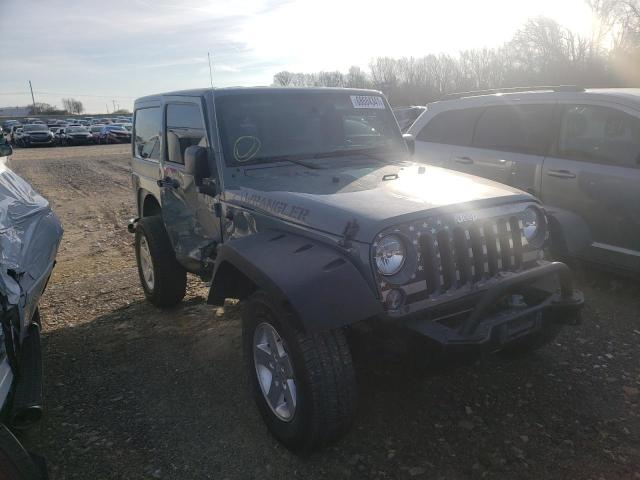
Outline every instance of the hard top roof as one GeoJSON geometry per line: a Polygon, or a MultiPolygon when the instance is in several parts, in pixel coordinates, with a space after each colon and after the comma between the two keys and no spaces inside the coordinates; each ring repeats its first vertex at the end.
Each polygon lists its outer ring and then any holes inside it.
{"type": "Polygon", "coordinates": [[[375,90],[331,87],[271,87],[265,86],[263,87],[235,87],[209,88],[205,88],[175,91],[151,95],[136,99],[135,104],[153,101],[158,101],[165,96],[202,96],[208,93],[213,92],[215,96],[219,96],[239,94],[253,94],[267,91],[275,93],[283,93],[300,92],[309,93],[316,92],[339,91],[344,93],[357,95],[370,94],[381,95],[381,92],[375,90]]]}

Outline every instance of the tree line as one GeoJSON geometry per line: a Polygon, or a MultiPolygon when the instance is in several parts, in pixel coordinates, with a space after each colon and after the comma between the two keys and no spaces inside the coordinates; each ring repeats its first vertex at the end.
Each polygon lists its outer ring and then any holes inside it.
{"type": "Polygon", "coordinates": [[[378,57],[370,60],[368,72],[354,65],[345,73],[338,71],[324,71],[313,73],[300,73],[281,71],[274,75],[273,84],[277,86],[317,86],[363,88],[371,88],[383,91],[393,105],[424,104],[441,98],[448,93],[521,86],[569,84],[592,87],[619,87],[640,85],[640,0],[586,0],[598,20],[598,26],[587,36],[578,34],[545,17],[530,19],[518,30],[510,41],[497,48],[470,49],[461,52],[457,55],[433,54],[420,57],[378,57]]]}

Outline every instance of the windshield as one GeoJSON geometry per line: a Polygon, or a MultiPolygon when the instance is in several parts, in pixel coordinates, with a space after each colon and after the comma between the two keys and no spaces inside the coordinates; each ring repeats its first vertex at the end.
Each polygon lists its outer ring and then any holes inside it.
{"type": "Polygon", "coordinates": [[[48,132],[48,129],[46,125],[35,124],[33,125],[27,125],[23,127],[25,132],[48,132]]]}
{"type": "Polygon", "coordinates": [[[90,130],[92,131],[90,132],[99,132],[103,127],[103,125],[99,125],[95,126],[92,126],[90,130]]]}
{"type": "Polygon", "coordinates": [[[106,126],[105,128],[110,131],[125,131],[125,130],[122,126],[116,125],[106,126]]]}
{"type": "Polygon", "coordinates": [[[360,151],[375,151],[402,154],[406,151],[394,117],[383,98],[378,95],[354,95],[350,92],[326,91],[291,92],[266,92],[222,96],[216,99],[216,111],[225,159],[228,165],[251,164],[286,160],[286,157],[307,158],[318,156],[330,156],[334,152],[360,151]]]}
{"type": "Polygon", "coordinates": [[[89,131],[83,127],[70,127],[66,130],[68,134],[69,133],[86,133],[89,131]]]}

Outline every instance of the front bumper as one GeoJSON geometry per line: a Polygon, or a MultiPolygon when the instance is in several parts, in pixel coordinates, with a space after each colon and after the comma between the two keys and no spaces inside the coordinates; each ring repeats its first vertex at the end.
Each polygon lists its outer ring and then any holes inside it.
{"type": "Polygon", "coordinates": [[[25,139],[23,138],[22,140],[25,145],[28,146],[45,145],[50,146],[54,144],[54,140],[53,138],[43,139],[25,139]]]}
{"type": "Polygon", "coordinates": [[[405,326],[434,340],[445,347],[473,347],[498,348],[542,329],[550,322],[562,324],[577,325],[580,321],[580,311],[584,303],[583,293],[573,288],[570,270],[565,264],[558,262],[546,263],[504,279],[489,289],[482,292],[471,301],[463,302],[446,310],[442,308],[437,312],[424,311],[401,319],[405,326]],[[504,304],[504,300],[514,294],[522,295],[526,300],[522,306],[512,307],[504,304]],[[540,287],[539,283],[556,278],[559,284],[558,291],[548,291],[540,287]]]}

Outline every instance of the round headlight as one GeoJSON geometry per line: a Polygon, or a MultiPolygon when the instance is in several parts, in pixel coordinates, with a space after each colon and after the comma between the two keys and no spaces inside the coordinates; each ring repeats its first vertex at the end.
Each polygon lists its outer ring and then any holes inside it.
{"type": "Polygon", "coordinates": [[[376,266],[381,274],[386,276],[393,275],[399,272],[403,265],[406,257],[406,249],[402,240],[399,236],[391,234],[386,236],[379,240],[376,248],[375,255],[376,266]]]}
{"type": "Polygon", "coordinates": [[[523,221],[523,232],[526,239],[530,243],[535,240],[538,236],[541,229],[542,220],[540,211],[534,207],[528,207],[524,210],[523,221]]]}

